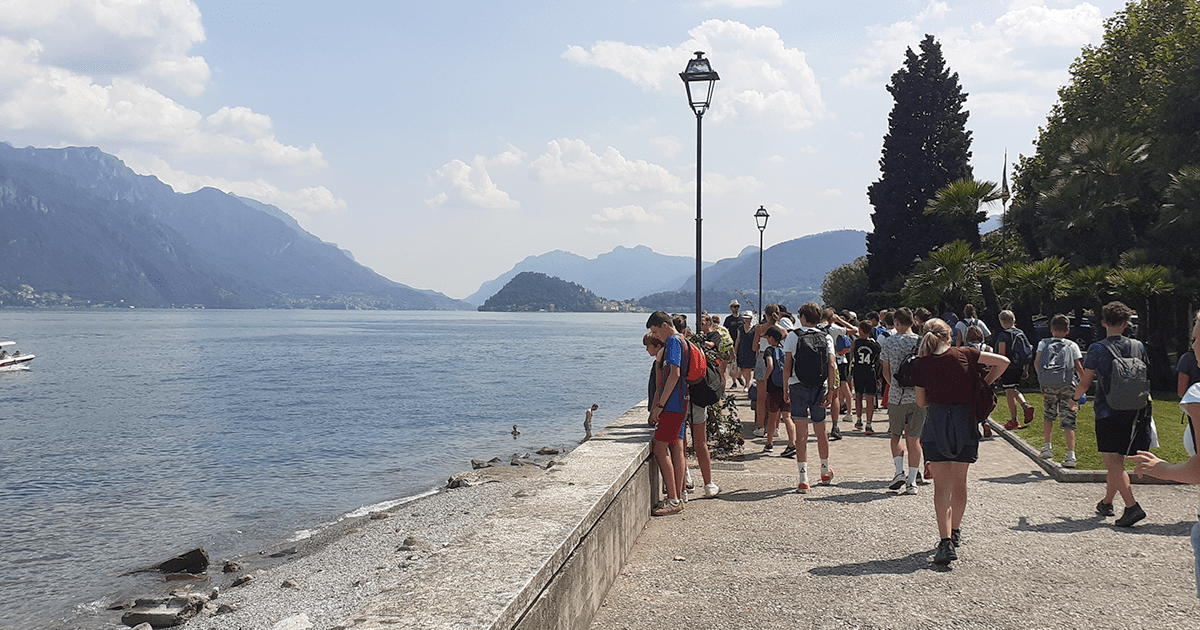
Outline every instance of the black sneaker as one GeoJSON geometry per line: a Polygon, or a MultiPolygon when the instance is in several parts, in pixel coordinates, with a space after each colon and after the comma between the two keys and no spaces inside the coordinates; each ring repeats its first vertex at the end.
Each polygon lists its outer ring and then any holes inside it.
{"type": "Polygon", "coordinates": [[[958,559],[953,542],[951,538],[944,538],[939,542],[933,562],[938,565],[949,565],[950,562],[958,559]]]}
{"type": "Polygon", "coordinates": [[[1130,527],[1146,517],[1146,514],[1139,504],[1125,507],[1122,516],[1115,521],[1114,525],[1120,527],[1130,527]]]}
{"type": "Polygon", "coordinates": [[[1102,500],[1096,505],[1096,511],[1099,515],[1103,517],[1114,516],[1115,513],[1113,507],[1113,503],[1106,503],[1102,500]]]}
{"type": "Polygon", "coordinates": [[[829,434],[829,439],[835,441],[842,439],[842,434],[835,424],[829,434]]]}
{"type": "Polygon", "coordinates": [[[957,548],[961,545],[961,530],[957,529],[952,529],[951,534],[951,540],[954,547],[957,548]]]}
{"type": "Polygon", "coordinates": [[[767,453],[772,452],[773,450],[773,445],[771,444],[766,444],[764,447],[762,452],[767,453]]]}
{"type": "Polygon", "coordinates": [[[780,455],[783,458],[795,458],[796,449],[794,445],[788,445],[780,455]]]}
{"type": "Polygon", "coordinates": [[[905,485],[906,479],[905,473],[897,473],[889,485],[889,490],[897,490],[901,488],[905,485]]]}

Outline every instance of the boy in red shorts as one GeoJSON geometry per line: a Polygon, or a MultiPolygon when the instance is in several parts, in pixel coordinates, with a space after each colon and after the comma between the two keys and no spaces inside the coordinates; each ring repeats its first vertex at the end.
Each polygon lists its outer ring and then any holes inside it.
{"type": "Polygon", "coordinates": [[[687,413],[689,403],[686,394],[686,384],[681,375],[687,349],[683,339],[677,332],[671,316],[662,311],[656,311],[651,314],[646,325],[652,335],[664,344],[659,373],[659,382],[654,400],[648,401],[651,406],[649,423],[656,426],[652,444],[652,448],[664,480],[676,480],[666,484],[668,501],[651,512],[657,517],[681,513],[684,508],[680,492],[683,487],[686,468],[682,445],[679,438],[687,413]]]}

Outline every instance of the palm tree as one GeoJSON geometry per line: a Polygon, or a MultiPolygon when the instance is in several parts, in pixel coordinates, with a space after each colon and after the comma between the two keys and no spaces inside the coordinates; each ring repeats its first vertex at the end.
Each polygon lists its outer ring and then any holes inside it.
{"type": "Polygon", "coordinates": [[[968,178],[961,178],[948,184],[937,192],[924,211],[925,215],[943,217],[953,230],[951,236],[966,239],[974,250],[980,250],[981,244],[979,225],[987,220],[987,212],[981,207],[999,200],[1003,197],[999,186],[996,182],[975,180],[968,178]]]}
{"type": "Polygon", "coordinates": [[[956,240],[930,253],[929,258],[920,262],[906,280],[902,293],[904,301],[909,304],[935,306],[943,302],[958,309],[969,302],[978,301],[980,297],[980,279],[990,273],[994,265],[993,258],[984,252],[976,251],[964,240],[956,240]]]}
{"type": "Polygon", "coordinates": [[[1019,327],[1028,332],[1032,332],[1034,313],[1045,314],[1047,302],[1054,302],[1066,296],[1067,264],[1060,257],[1051,257],[1045,259],[1029,262],[1007,264],[997,270],[994,275],[998,293],[1016,313],[1019,327]]]}
{"type": "Polygon", "coordinates": [[[1110,273],[1109,281],[1118,296],[1135,305],[1139,313],[1139,337],[1146,338],[1150,329],[1150,301],[1152,297],[1172,292],[1176,287],[1169,281],[1170,271],[1164,267],[1156,265],[1144,265],[1135,267],[1119,268],[1110,273]]]}

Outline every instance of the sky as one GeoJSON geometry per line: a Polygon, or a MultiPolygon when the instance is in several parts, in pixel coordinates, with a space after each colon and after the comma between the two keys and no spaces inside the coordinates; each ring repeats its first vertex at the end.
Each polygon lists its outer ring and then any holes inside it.
{"type": "Polygon", "coordinates": [[[1010,164],[1034,151],[1034,140],[1083,46],[1102,43],[1103,21],[1125,6],[1123,0],[877,0],[846,2],[795,0],[596,0],[588,2],[445,0],[237,1],[209,0],[0,0],[0,139],[19,147],[96,146],[185,193],[209,186],[278,206],[314,234],[352,252],[359,262],[398,282],[463,298],[528,256],[560,249],[591,258],[620,246],[646,245],[663,254],[695,256],[696,122],[679,75],[695,51],[703,51],[720,77],[702,124],[703,259],[728,258],[759,242],[753,214],[762,205],[770,214],[764,246],[831,229],[872,230],[867,187],[879,177],[878,163],[893,101],[885,86],[927,33],[935,36],[967,95],[975,178],[1000,181],[1006,150],[1010,164]]]}

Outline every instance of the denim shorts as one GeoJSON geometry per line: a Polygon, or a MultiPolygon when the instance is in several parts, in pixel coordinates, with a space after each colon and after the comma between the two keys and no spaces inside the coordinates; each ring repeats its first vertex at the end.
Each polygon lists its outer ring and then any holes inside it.
{"type": "Polygon", "coordinates": [[[826,418],[826,412],[823,404],[827,388],[823,385],[816,388],[810,388],[798,383],[789,384],[790,407],[791,417],[795,419],[805,419],[814,424],[818,424],[824,422],[826,418]]]}

